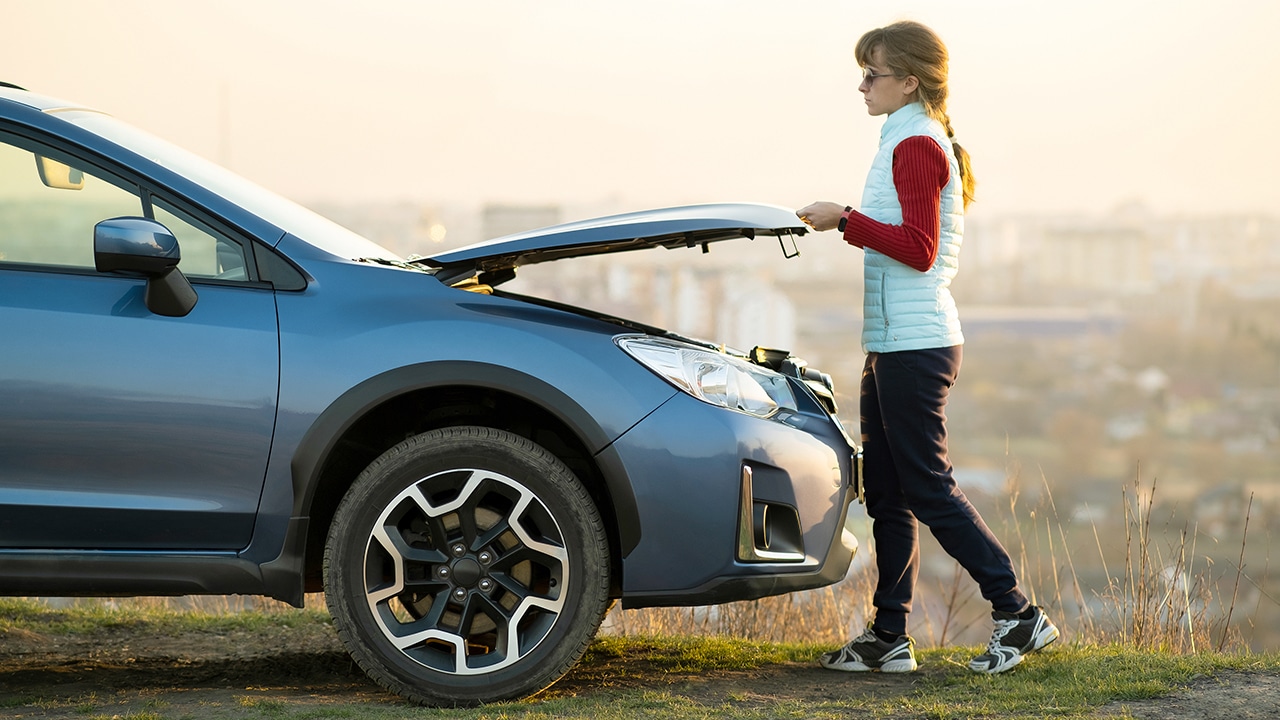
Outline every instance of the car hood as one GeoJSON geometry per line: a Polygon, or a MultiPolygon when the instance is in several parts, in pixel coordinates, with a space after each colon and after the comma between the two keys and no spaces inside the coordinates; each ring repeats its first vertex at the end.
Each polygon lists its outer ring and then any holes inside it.
{"type": "Polygon", "coordinates": [[[437,269],[437,277],[449,284],[484,272],[482,281],[492,285],[514,276],[514,269],[520,266],[565,258],[618,252],[654,247],[701,247],[705,252],[709,243],[738,238],[753,238],[757,236],[803,235],[809,230],[790,208],[756,203],[718,203],[666,208],[596,218],[557,225],[503,237],[414,261],[437,269]]]}

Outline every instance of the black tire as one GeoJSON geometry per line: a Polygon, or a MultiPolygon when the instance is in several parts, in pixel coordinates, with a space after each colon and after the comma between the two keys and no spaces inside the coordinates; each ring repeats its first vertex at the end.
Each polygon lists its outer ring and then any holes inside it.
{"type": "Polygon", "coordinates": [[[427,705],[464,706],[531,695],[556,681],[579,660],[601,624],[609,599],[608,540],[598,511],[577,477],[556,457],[525,438],[487,427],[449,427],[414,436],[387,451],[362,473],[344,497],[330,526],[324,562],[327,603],[339,636],[355,661],[378,683],[411,701],[427,705]]]}

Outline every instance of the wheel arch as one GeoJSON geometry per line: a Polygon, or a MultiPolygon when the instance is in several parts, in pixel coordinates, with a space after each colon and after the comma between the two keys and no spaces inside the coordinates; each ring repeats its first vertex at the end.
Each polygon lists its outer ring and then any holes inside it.
{"type": "Polygon", "coordinates": [[[604,520],[610,538],[613,592],[621,594],[621,559],[638,543],[640,526],[634,493],[621,465],[612,461],[612,453],[597,454],[611,442],[602,428],[577,402],[547,382],[510,368],[474,362],[450,361],[398,368],[360,383],[339,397],[317,419],[300,444],[291,463],[295,517],[306,518],[304,537],[291,539],[301,552],[305,592],[320,591],[323,550],[332,518],[343,495],[363,469],[378,456],[411,435],[446,426],[475,425],[504,429],[539,444],[566,463],[585,485],[604,520]]]}

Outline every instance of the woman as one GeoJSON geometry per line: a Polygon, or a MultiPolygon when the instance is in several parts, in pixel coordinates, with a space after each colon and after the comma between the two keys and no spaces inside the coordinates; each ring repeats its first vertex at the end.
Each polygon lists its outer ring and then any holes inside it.
{"type": "Polygon", "coordinates": [[[858,211],[830,202],[816,202],[796,212],[814,230],[839,229],[847,243],[864,249],[865,286],[862,343],[866,358],[861,387],[861,415],[867,511],[873,522],[878,578],[874,598],[875,615],[865,633],[819,660],[825,668],[847,671],[911,672],[917,667],[907,623],[920,564],[917,521],[926,524],[945,550],[968,571],[992,606],[995,630],[986,650],[968,664],[974,672],[999,673],[1018,665],[1024,654],[1040,649],[1058,638],[1058,630],[1019,588],[1010,557],[954,482],[948,457],[944,408],[960,367],[963,336],[949,286],[957,271],[964,212],[974,193],[968,155],[955,141],[946,110],[948,54],[940,38],[924,24],[901,22],[867,32],[857,43],[855,56],[864,73],[859,87],[871,116],[887,116],[858,211]]]}

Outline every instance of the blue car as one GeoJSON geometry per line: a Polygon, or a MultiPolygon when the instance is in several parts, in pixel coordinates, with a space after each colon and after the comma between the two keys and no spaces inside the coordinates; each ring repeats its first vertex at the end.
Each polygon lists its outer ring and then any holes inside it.
{"type": "Polygon", "coordinates": [[[627,607],[715,604],[822,586],[842,580],[857,546],[844,521],[858,494],[858,449],[837,420],[830,379],[784,351],[756,347],[743,353],[627,320],[501,290],[521,265],[594,254],[804,234],[805,227],[786,208],[749,204],[701,205],[601,218],[516,235],[423,259],[408,260],[209,163],[100,112],[5,85],[0,93],[0,594],[90,596],[237,594],[268,596],[302,607],[305,593],[323,591],[336,628],[353,658],[376,681],[413,702],[467,705],[529,695],[556,681],[580,658],[615,599],[627,607]]]}

